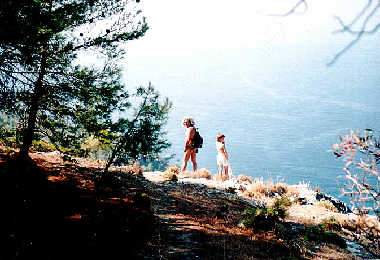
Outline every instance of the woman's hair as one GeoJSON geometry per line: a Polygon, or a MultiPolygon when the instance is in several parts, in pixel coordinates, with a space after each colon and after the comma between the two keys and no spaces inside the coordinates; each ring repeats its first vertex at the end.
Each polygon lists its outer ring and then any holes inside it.
{"type": "Polygon", "coordinates": [[[221,133],[218,133],[216,137],[216,141],[219,141],[220,138],[225,137],[225,135],[221,133]]]}
{"type": "Polygon", "coordinates": [[[185,125],[186,122],[189,122],[191,126],[194,126],[195,124],[194,119],[191,117],[184,117],[182,123],[182,125],[185,125]]]}

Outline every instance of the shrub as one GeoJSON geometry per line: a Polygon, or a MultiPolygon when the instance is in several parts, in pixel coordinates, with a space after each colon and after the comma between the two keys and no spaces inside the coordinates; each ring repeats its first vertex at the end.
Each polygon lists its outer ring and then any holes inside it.
{"type": "Polygon", "coordinates": [[[292,203],[289,198],[283,197],[275,201],[273,208],[274,208],[278,215],[281,219],[285,219],[287,216],[287,210],[292,204],[292,203]]]}
{"type": "Polygon", "coordinates": [[[237,180],[239,183],[246,184],[252,184],[252,179],[253,178],[242,175],[238,175],[237,180]]]}
{"type": "Polygon", "coordinates": [[[243,213],[242,215],[243,219],[240,223],[246,228],[254,228],[258,229],[267,230],[273,229],[275,223],[279,221],[278,217],[272,209],[266,208],[253,208],[249,209],[246,209],[243,213]]]}
{"type": "Polygon", "coordinates": [[[320,224],[323,228],[324,230],[328,230],[339,231],[342,229],[341,225],[338,220],[337,220],[332,216],[329,217],[324,219],[323,219],[320,224]]]}
{"type": "Polygon", "coordinates": [[[127,173],[128,174],[133,174],[142,175],[143,173],[143,168],[138,161],[136,161],[131,165],[124,166],[118,167],[123,170],[123,172],[127,173]]]}
{"type": "Polygon", "coordinates": [[[31,148],[32,151],[39,152],[49,152],[56,151],[56,147],[52,144],[49,143],[42,140],[36,140],[38,141],[33,141],[31,148]]]}
{"type": "Polygon", "coordinates": [[[348,246],[347,245],[345,241],[342,237],[335,233],[331,232],[326,232],[325,227],[326,226],[320,225],[315,225],[317,226],[312,226],[305,229],[304,238],[304,240],[311,241],[317,241],[335,244],[342,248],[346,248],[348,246]]]}
{"type": "Polygon", "coordinates": [[[16,139],[15,132],[9,129],[10,128],[6,126],[1,124],[1,117],[0,119],[0,145],[2,145],[15,148],[16,147],[18,146],[17,140],[16,139]]]}
{"type": "Polygon", "coordinates": [[[170,181],[176,181],[174,182],[178,181],[178,178],[176,174],[172,172],[165,172],[164,175],[165,178],[170,181]]]}
{"type": "Polygon", "coordinates": [[[265,194],[267,189],[266,188],[263,184],[259,182],[255,182],[248,186],[247,191],[246,189],[246,194],[250,197],[255,197],[255,195],[260,195],[265,194]]]}
{"type": "Polygon", "coordinates": [[[361,231],[365,233],[371,238],[377,239],[377,241],[380,237],[380,224],[378,220],[374,216],[364,215],[360,215],[358,218],[357,224],[356,225],[356,229],[361,231]]]}
{"type": "Polygon", "coordinates": [[[170,166],[164,171],[166,172],[170,172],[175,174],[179,174],[180,170],[180,168],[176,166],[170,166]]]}
{"type": "Polygon", "coordinates": [[[316,186],[312,189],[317,193],[321,193],[321,188],[318,186],[316,186]]]}
{"type": "Polygon", "coordinates": [[[288,186],[287,184],[279,183],[277,184],[276,184],[272,187],[272,191],[280,195],[280,196],[287,193],[288,191],[288,186]]]}
{"type": "Polygon", "coordinates": [[[245,210],[242,215],[243,219],[241,223],[245,228],[253,228],[265,230],[270,230],[274,228],[278,224],[287,217],[287,212],[288,207],[292,204],[288,198],[282,198],[277,200],[276,200],[273,206],[268,208],[253,208],[245,210]]]}
{"type": "Polygon", "coordinates": [[[195,172],[189,172],[187,171],[181,174],[181,176],[187,177],[190,178],[200,178],[211,179],[211,172],[203,167],[195,172]]]}
{"type": "Polygon", "coordinates": [[[343,169],[345,173],[344,177],[345,183],[343,183],[342,192],[343,195],[349,195],[352,204],[359,209],[359,212],[366,212],[372,210],[380,217],[380,170],[378,166],[380,163],[380,137],[374,137],[374,131],[370,129],[365,129],[363,133],[351,131],[349,135],[339,137],[340,142],[333,145],[333,149],[331,150],[336,157],[344,160],[345,166],[343,169]]]}

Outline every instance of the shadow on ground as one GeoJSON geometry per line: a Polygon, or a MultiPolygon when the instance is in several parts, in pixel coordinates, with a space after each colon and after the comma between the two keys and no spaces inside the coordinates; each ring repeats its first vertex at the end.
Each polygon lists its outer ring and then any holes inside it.
{"type": "Polygon", "coordinates": [[[141,251],[151,234],[153,217],[149,207],[145,207],[128,198],[113,198],[104,193],[100,194],[94,190],[83,188],[74,177],[61,181],[52,182],[47,180],[47,173],[36,165],[32,160],[11,159],[0,163],[0,184],[3,211],[0,227],[4,249],[0,253],[0,259],[113,259],[117,256],[126,259],[137,259],[142,258],[141,251]]]}

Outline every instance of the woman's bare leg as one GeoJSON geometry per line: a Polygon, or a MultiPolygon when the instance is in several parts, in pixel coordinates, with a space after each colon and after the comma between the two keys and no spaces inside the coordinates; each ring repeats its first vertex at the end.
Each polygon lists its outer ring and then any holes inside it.
{"type": "Polygon", "coordinates": [[[190,151],[192,152],[191,155],[191,160],[193,165],[193,169],[195,173],[197,170],[196,155],[196,151],[194,150],[190,151]]]}
{"type": "Polygon", "coordinates": [[[185,171],[187,166],[187,162],[190,158],[191,154],[191,150],[186,150],[188,151],[184,152],[184,156],[183,163],[181,170],[181,172],[184,172],[185,171]]]}

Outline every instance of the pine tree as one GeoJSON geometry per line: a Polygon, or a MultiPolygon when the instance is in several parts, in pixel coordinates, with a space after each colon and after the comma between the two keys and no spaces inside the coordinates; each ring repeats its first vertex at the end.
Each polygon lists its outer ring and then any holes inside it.
{"type": "Polygon", "coordinates": [[[110,127],[112,112],[116,109],[126,109],[129,104],[125,101],[128,96],[120,82],[120,71],[114,60],[122,57],[121,44],[127,41],[136,39],[144,35],[148,28],[144,18],[137,9],[136,3],[125,0],[7,0],[0,3],[0,60],[0,105],[4,112],[17,114],[25,119],[20,156],[27,157],[30,146],[38,133],[49,137],[53,143],[65,146],[72,146],[74,141],[81,137],[85,138],[84,130],[95,133],[110,127]],[[77,64],[77,54],[83,51],[89,51],[104,55],[99,61],[103,66],[88,68],[77,64]]]}

